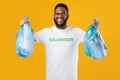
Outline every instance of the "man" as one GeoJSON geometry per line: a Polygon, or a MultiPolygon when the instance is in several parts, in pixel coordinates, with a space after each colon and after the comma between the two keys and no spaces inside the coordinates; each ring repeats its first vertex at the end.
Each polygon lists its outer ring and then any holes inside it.
{"type": "MultiPolygon", "coordinates": [[[[81,29],[77,28],[72,28],[74,27],[69,26],[66,24],[67,20],[69,17],[69,12],[68,8],[65,4],[61,3],[59,4],[57,4],[54,10],[54,18],[55,26],[53,26],[50,28],[46,28],[37,32],[34,37],[36,42],[43,42],[45,44],[46,52],[46,80],[77,80],[77,74],[78,56],[78,47],[79,43],[83,42],[84,40],[84,36],[85,32],[81,29]]],[[[28,22],[24,19],[20,21],[20,25],[22,25],[26,22],[28,22]]],[[[97,23],[94,19],[94,26],[98,27],[98,21],[97,23]]]]}

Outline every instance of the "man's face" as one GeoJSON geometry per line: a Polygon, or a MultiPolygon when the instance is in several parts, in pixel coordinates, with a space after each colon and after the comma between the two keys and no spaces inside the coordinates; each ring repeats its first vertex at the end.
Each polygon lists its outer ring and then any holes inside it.
{"type": "Polygon", "coordinates": [[[65,8],[61,7],[57,7],[54,13],[54,21],[57,27],[61,28],[65,26],[69,15],[68,14],[67,10],[65,8]]]}

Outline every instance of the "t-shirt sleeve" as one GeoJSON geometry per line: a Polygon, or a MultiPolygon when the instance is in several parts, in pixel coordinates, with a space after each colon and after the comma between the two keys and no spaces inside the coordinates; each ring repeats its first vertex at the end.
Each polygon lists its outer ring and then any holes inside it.
{"type": "Polygon", "coordinates": [[[44,28],[43,30],[41,30],[35,33],[34,36],[34,40],[37,42],[44,42],[45,30],[44,28]]]}
{"type": "Polygon", "coordinates": [[[77,39],[79,43],[82,42],[84,42],[84,39],[85,31],[81,29],[78,29],[77,34],[77,39]]]}

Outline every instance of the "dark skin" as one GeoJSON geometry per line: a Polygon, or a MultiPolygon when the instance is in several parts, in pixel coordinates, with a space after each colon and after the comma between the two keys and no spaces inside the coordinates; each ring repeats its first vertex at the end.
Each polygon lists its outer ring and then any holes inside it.
{"type": "Polygon", "coordinates": [[[54,18],[56,26],[58,29],[65,29],[67,27],[66,23],[69,16],[69,15],[65,8],[61,7],[57,7],[54,13],[54,18]]]}

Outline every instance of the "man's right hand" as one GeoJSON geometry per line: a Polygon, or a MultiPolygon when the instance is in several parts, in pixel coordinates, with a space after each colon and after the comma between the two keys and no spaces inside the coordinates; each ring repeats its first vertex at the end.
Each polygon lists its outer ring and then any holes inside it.
{"type": "Polygon", "coordinates": [[[29,21],[24,18],[21,20],[20,20],[19,24],[20,22],[20,26],[21,26],[25,23],[29,21]]]}

